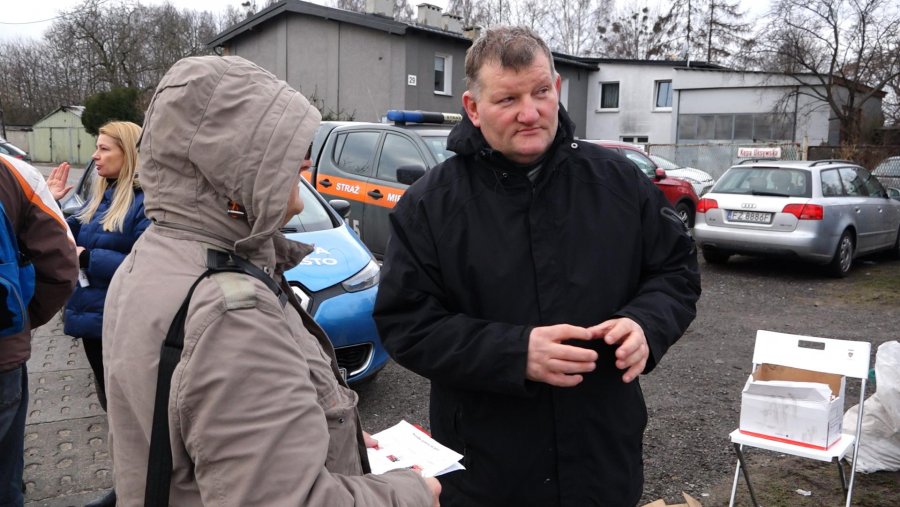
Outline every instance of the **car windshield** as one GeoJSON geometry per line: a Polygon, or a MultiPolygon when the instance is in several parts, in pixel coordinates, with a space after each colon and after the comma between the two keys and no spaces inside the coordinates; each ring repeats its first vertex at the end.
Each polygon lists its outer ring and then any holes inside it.
{"type": "Polygon", "coordinates": [[[456,154],[446,148],[447,142],[447,135],[439,136],[424,136],[423,134],[422,138],[429,149],[435,157],[435,159],[440,163],[456,154]]]}
{"type": "Polygon", "coordinates": [[[286,233],[309,232],[332,229],[337,225],[332,222],[331,215],[324,206],[326,206],[313,193],[304,180],[301,180],[300,187],[300,196],[303,202],[304,207],[302,212],[293,216],[287,224],[281,230],[286,233]]]}
{"type": "Polygon", "coordinates": [[[650,155],[651,159],[658,164],[658,166],[666,170],[673,170],[678,169],[681,167],[674,162],[670,160],[660,156],[654,155],[650,155]]]}
{"type": "Polygon", "coordinates": [[[712,192],[730,194],[741,194],[782,197],[811,197],[810,173],[806,170],[778,168],[776,167],[748,168],[733,167],[724,175],[714,188],[712,192]]]}

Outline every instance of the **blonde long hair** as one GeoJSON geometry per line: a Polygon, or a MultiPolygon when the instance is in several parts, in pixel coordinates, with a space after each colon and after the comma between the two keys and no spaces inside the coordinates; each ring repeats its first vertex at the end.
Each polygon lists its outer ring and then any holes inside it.
{"type": "MultiPolygon", "coordinates": [[[[124,153],[123,164],[117,180],[110,207],[100,220],[103,230],[123,232],[125,218],[134,200],[134,188],[139,187],[137,176],[137,142],[141,133],[141,127],[131,122],[113,121],[105,124],[99,129],[99,133],[113,138],[118,146],[124,153]]],[[[90,200],[81,213],[76,216],[83,225],[89,223],[95,215],[109,184],[106,178],[98,178],[94,186],[90,200]]]]}

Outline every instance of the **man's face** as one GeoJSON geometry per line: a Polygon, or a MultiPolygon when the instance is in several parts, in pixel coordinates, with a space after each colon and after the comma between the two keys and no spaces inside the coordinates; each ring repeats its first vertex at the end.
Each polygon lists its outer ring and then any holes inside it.
{"type": "Polygon", "coordinates": [[[521,164],[529,164],[540,158],[549,148],[557,132],[558,120],[560,78],[552,75],[547,57],[541,53],[536,55],[531,65],[518,71],[501,67],[497,62],[485,62],[478,73],[478,97],[469,90],[463,94],[464,107],[472,123],[479,128],[489,145],[514,162],[521,164]]]}

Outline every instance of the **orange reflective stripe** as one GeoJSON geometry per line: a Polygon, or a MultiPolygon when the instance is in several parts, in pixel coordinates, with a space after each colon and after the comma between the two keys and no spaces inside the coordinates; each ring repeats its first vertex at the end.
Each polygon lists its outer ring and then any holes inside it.
{"type": "Polygon", "coordinates": [[[383,195],[380,199],[376,199],[366,194],[366,204],[371,204],[387,208],[393,208],[405,191],[405,189],[386,186],[387,185],[374,185],[370,184],[369,190],[373,190],[377,189],[383,195]]]}
{"type": "Polygon", "coordinates": [[[319,192],[338,197],[360,202],[366,202],[366,185],[363,181],[344,178],[329,175],[317,174],[316,188],[319,192]],[[327,186],[321,185],[323,181],[327,181],[331,184],[327,186]]]}

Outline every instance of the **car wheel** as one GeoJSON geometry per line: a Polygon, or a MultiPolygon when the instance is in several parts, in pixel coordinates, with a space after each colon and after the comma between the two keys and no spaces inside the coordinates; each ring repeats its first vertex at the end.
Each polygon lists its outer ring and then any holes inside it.
{"type": "Polygon", "coordinates": [[[689,229],[693,227],[694,223],[694,214],[691,206],[684,202],[679,202],[675,207],[676,212],[679,217],[685,225],[689,229]]]}
{"type": "Polygon", "coordinates": [[[854,244],[850,231],[844,231],[837,244],[832,261],[828,264],[827,269],[830,275],[840,278],[847,276],[853,263],[854,244]]]}
{"type": "Polygon", "coordinates": [[[702,252],[703,257],[707,263],[712,264],[723,264],[727,262],[731,255],[730,253],[721,251],[719,250],[704,248],[702,252]]]}

